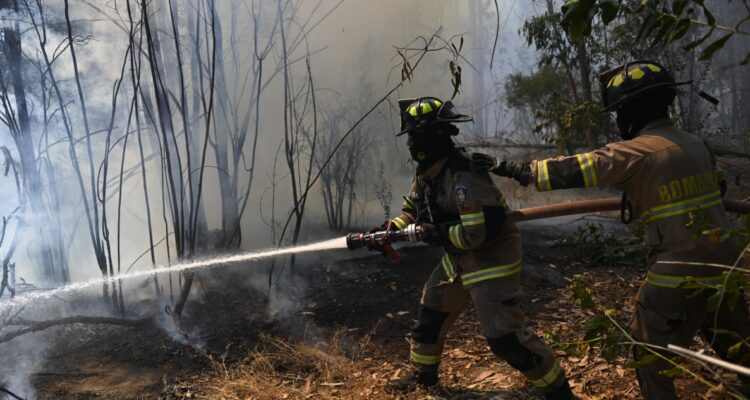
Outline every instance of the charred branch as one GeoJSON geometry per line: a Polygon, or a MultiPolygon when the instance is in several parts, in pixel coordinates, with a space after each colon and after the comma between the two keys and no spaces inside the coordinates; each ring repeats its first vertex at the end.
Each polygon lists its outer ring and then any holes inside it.
{"type": "Polygon", "coordinates": [[[109,325],[127,327],[142,327],[151,321],[149,318],[135,319],[112,317],[86,316],[71,316],[71,317],[49,320],[35,321],[16,318],[7,321],[3,326],[15,326],[19,328],[11,332],[0,334],[0,343],[4,343],[26,334],[38,332],[54,327],[67,325],[80,324],[86,324],[109,325]]]}

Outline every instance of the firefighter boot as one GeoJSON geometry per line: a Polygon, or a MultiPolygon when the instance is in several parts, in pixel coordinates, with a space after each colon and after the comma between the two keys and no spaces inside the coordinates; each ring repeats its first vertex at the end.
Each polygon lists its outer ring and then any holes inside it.
{"type": "Polygon", "coordinates": [[[578,400],[579,398],[575,396],[567,380],[565,380],[559,387],[552,391],[547,393],[545,396],[545,400],[578,400]]]}
{"type": "Polygon", "coordinates": [[[392,394],[397,393],[401,393],[414,391],[418,387],[427,388],[435,386],[438,384],[438,373],[437,369],[423,370],[418,370],[413,368],[404,376],[395,380],[387,380],[385,391],[392,394]]]}

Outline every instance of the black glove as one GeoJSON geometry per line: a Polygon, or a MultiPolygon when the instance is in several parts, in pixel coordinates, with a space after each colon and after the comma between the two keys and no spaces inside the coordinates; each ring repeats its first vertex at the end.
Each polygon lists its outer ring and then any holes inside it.
{"type": "Polygon", "coordinates": [[[471,162],[472,164],[472,169],[476,171],[489,172],[493,170],[499,166],[499,162],[500,160],[488,155],[480,153],[472,153],[472,158],[471,162]]]}
{"type": "MultiPolygon", "coordinates": [[[[387,256],[386,250],[384,249],[383,245],[371,243],[367,243],[367,249],[370,251],[375,251],[380,252],[383,256],[387,256]]],[[[379,226],[376,226],[370,229],[367,233],[374,233],[380,231],[385,231],[388,226],[388,219],[384,223],[379,226]]],[[[395,227],[392,223],[390,231],[394,231],[395,227]]]]}
{"type": "Polygon", "coordinates": [[[449,243],[449,224],[436,224],[423,223],[421,226],[423,230],[423,236],[422,241],[431,245],[436,245],[441,246],[449,243]]]}
{"type": "Polygon", "coordinates": [[[531,177],[530,163],[516,163],[514,162],[501,160],[481,153],[472,153],[472,167],[476,170],[491,172],[496,175],[516,179],[522,186],[526,186],[530,183],[531,177]]]}

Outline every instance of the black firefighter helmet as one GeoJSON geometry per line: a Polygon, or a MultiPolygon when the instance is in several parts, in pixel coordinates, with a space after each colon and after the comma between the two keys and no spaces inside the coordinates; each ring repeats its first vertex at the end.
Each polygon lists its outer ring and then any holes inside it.
{"type": "Polygon", "coordinates": [[[437,98],[433,97],[422,97],[417,99],[416,98],[402,99],[398,101],[401,117],[401,130],[396,136],[400,136],[406,133],[417,130],[421,128],[426,128],[433,124],[441,122],[454,123],[471,122],[472,118],[466,115],[460,114],[455,111],[455,107],[451,101],[444,102],[437,98]]]}
{"type": "Polygon", "coordinates": [[[640,97],[657,89],[671,88],[682,85],[689,84],[693,81],[686,81],[676,82],[666,68],[656,62],[644,60],[630,62],[602,73],[598,77],[601,87],[604,112],[614,111],[640,97]]]}

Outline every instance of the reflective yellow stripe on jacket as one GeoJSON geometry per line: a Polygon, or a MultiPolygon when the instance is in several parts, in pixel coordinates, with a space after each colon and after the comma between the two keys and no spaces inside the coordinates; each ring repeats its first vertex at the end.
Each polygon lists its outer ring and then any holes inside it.
{"type": "Polygon", "coordinates": [[[483,281],[507,277],[521,272],[521,259],[518,260],[510,264],[487,268],[478,271],[462,274],[463,287],[467,287],[483,281]]]}
{"type": "Polygon", "coordinates": [[[397,229],[402,230],[408,225],[408,222],[401,217],[395,217],[397,218],[393,218],[392,221],[393,225],[395,225],[397,229]]]}
{"type": "Polygon", "coordinates": [[[543,160],[541,161],[537,161],[537,169],[536,167],[537,179],[536,185],[538,191],[552,191],[548,167],[548,160],[543,160]]]}
{"type": "Polygon", "coordinates": [[[415,210],[416,208],[412,200],[408,197],[405,196],[403,197],[404,201],[402,207],[409,210],[415,210]]]}
{"type": "Polygon", "coordinates": [[[720,191],[715,192],[681,201],[657,206],[645,211],[641,215],[641,220],[645,223],[649,223],[659,219],[686,214],[690,212],[708,208],[722,203],[720,191]]]}
{"type": "Polygon", "coordinates": [[[557,361],[556,361],[550,369],[542,378],[535,380],[531,381],[533,385],[541,389],[547,388],[553,384],[563,372],[562,368],[557,361]]]}
{"type": "Polygon", "coordinates": [[[446,252],[441,261],[441,265],[449,281],[452,282],[456,279],[457,273],[453,263],[450,256],[446,252]]]}
{"type": "Polygon", "coordinates": [[[578,160],[580,169],[583,176],[584,180],[585,187],[593,187],[598,185],[595,165],[594,160],[591,154],[587,153],[583,154],[576,154],[578,160]]]}
{"type": "Polygon", "coordinates": [[[709,287],[714,285],[718,285],[723,283],[725,279],[724,275],[704,277],[680,276],[665,275],[659,274],[649,271],[646,277],[646,282],[654,286],[675,289],[679,288],[688,289],[697,289],[709,287]]]}
{"type": "Polygon", "coordinates": [[[449,238],[453,246],[460,249],[467,249],[461,238],[461,231],[460,233],[461,225],[459,224],[449,227],[449,238]]]}
{"type": "Polygon", "coordinates": [[[426,365],[434,365],[440,362],[440,355],[432,356],[428,355],[424,355],[411,351],[410,354],[410,360],[415,363],[426,365]]]}
{"type": "Polygon", "coordinates": [[[479,211],[481,212],[466,214],[462,214],[460,217],[462,226],[470,226],[484,224],[485,222],[485,216],[483,211],[479,211]]]}

